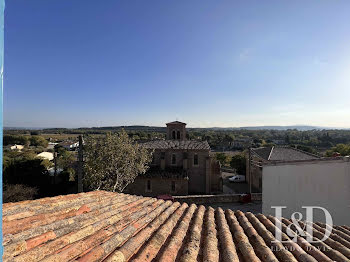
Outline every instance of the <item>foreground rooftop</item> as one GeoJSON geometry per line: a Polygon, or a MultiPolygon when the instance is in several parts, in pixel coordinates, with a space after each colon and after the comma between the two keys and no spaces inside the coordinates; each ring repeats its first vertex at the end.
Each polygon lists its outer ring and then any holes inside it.
{"type": "MultiPolygon", "coordinates": [[[[299,237],[297,243],[286,244],[287,251],[280,242],[274,243],[275,221],[274,217],[246,212],[208,208],[202,206],[190,205],[144,197],[100,191],[90,192],[21,202],[4,204],[3,211],[4,261],[118,261],[247,261],[350,261],[350,228],[346,226],[336,226],[330,238],[323,243],[318,243],[313,246],[299,237]]],[[[314,226],[314,238],[321,239],[325,231],[325,225],[317,222],[314,226]]],[[[289,220],[283,219],[283,231],[290,224],[289,220]]],[[[288,235],[283,235],[286,241],[288,235]]]]}

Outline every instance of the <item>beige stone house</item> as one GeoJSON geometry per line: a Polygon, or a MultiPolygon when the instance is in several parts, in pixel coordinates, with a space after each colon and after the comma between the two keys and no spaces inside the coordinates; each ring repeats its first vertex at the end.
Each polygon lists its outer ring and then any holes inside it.
{"type": "Polygon", "coordinates": [[[126,188],[126,192],[134,194],[149,196],[155,196],[165,194],[176,195],[199,194],[208,194],[222,192],[222,180],[219,162],[209,155],[210,151],[210,147],[207,141],[200,141],[188,140],[186,134],[186,124],[178,121],[167,123],[167,139],[150,141],[143,143],[144,147],[154,150],[153,159],[149,169],[145,174],[140,176],[130,185],[126,188]]]}

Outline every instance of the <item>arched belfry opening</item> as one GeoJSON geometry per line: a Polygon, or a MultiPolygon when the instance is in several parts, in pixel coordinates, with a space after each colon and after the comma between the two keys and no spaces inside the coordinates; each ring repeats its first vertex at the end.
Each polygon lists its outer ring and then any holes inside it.
{"type": "Polygon", "coordinates": [[[186,134],[186,123],[181,122],[177,121],[174,121],[166,124],[167,128],[167,139],[170,140],[181,140],[179,141],[185,140],[187,139],[186,134]]]}

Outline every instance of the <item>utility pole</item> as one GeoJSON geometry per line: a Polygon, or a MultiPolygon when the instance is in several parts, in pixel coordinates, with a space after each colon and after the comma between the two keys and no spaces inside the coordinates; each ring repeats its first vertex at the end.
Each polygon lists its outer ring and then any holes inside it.
{"type": "Polygon", "coordinates": [[[54,150],[54,185],[56,184],[57,168],[57,150],[55,145],[54,150]]]}
{"type": "Polygon", "coordinates": [[[248,158],[249,156],[248,162],[249,160],[249,169],[248,167],[249,171],[249,175],[248,173],[249,177],[249,191],[251,195],[252,193],[252,188],[251,173],[251,147],[249,147],[249,154],[248,158]]]}
{"type": "Polygon", "coordinates": [[[82,172],[83,164],[83,150],[82,137],[83,136],[79,135],[79,141],[78,158],[78,193],[84,192],[83,191],[82,172]]]}

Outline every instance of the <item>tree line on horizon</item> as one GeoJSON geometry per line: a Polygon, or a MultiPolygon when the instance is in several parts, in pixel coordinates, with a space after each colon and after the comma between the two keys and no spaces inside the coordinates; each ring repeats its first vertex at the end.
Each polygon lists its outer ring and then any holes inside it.
{"type": "MultiPolygon", "coordinates": [[[[213,150],[219,151],[232,150],[243,150],[249,147],[271,146],[279,144],[297,146],[302,150],[308,151],[312,153],[322,153],[340,144],[350,144],[350,130],[316,130],[300,131],[295,129],[285,130],[248,130],[244,129],[230,130],[196,129],[187,129],[189,139],[194,140],[207,141],[213,150]],[[244,147],[237,146],[237,141],[250,140],[244,147]]],[[[105,128],[90,128],[68,129],[55,129],[33,130],[4,130],[4,145],[8,144],[11,139],[9,136],[24,136],[32,135],[32,137],[44,134],[68,135],[73,134],[76,136],[80,134],[85,135],[89,134],[94,135],[102,135],[111,132],[118,132],[122,130],[122,127],[109,127],[105,128]]],[[[165,139],[166,135],[165,127],[153,127],[131,126],[124,129],[130,137],[137,141],[153,140],[158,139],[165,139]]],[[[29,138],[20,137],[25,140],[29,138]]]]}

